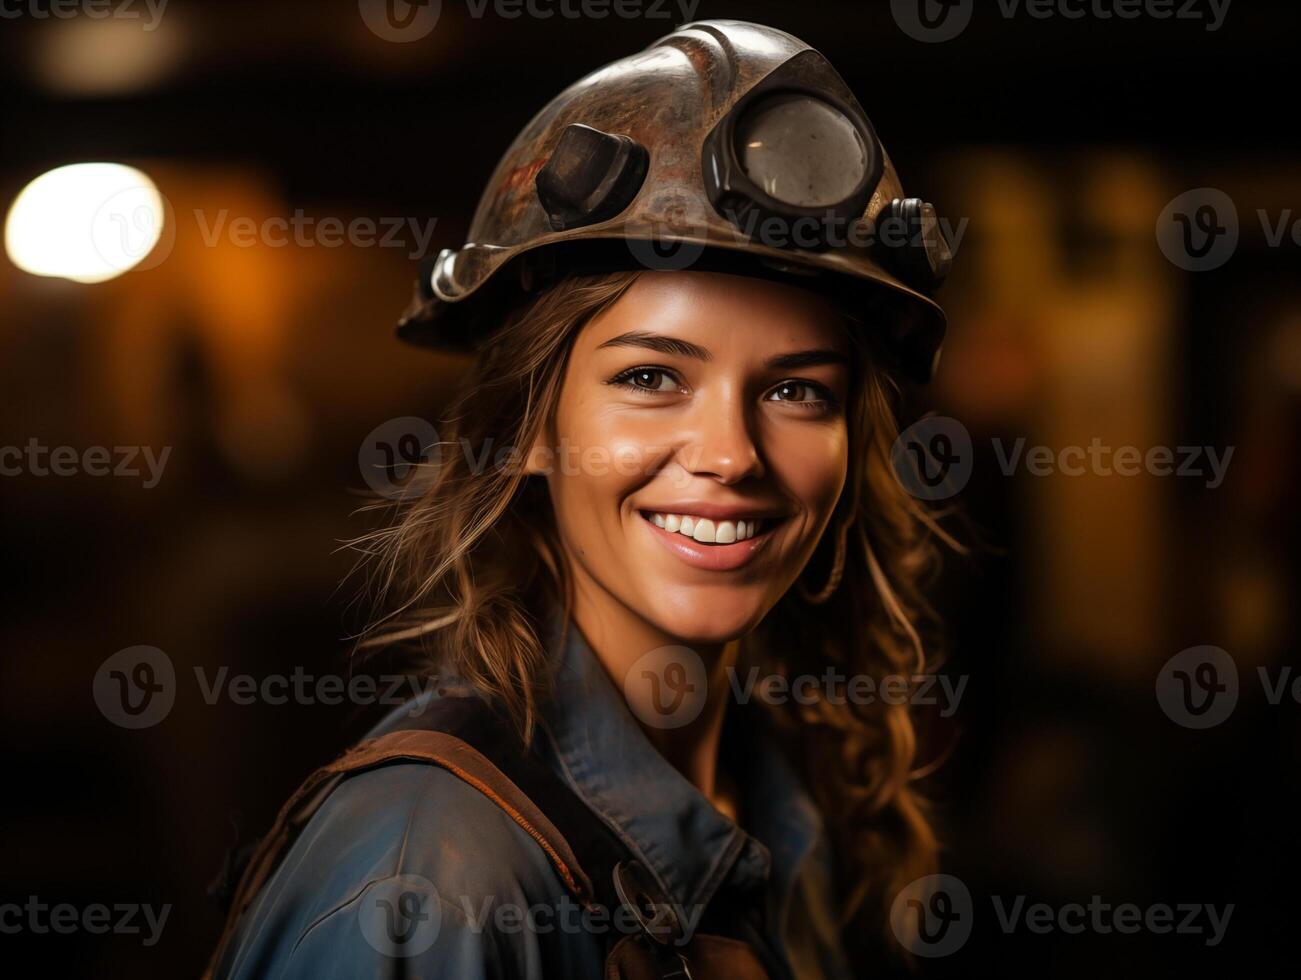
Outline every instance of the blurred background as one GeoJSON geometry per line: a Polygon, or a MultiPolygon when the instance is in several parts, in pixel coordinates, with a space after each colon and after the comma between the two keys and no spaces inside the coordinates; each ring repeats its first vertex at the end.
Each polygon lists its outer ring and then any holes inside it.
{"type": "Polygon", "coordinates": [[[301,778],[365,729],[365,711],[322,703],[208,702],[193,670],[251,676],[344,673],[350,635],[364,620],[341,542],[366,529],[360,506],[374,429],[400,417],[436,419],[459,377],[457,361],[398,345],[391,330],[409,295],[418,256],[461,243],[484,178],[516,131],[562,86],[695,18],[740,17],[787,29],[827,54],[858,94],[911,193],[925,193],[963,232],[945,299],[952,326],[937,383],[909,397],[909,411],[959,418],[972,439],[970,478],[954,498],[974,527],[972,555],[951,561],[937,592],[949,633],[948,673],[967,677],[953,752],[932,783],[951,872],[976,901],[975,932],[955,954],[920,962],[923,975],[1156,976],[1293,974],[1299,714],[1292,678],[1298,562],[1297,429],[1301,421],[1301,246],[1288,230],[1301,214],[1301,142],[1293,122],[1295,6],[1234,4],[1216,18],[1100,17],[1096,3],[1077,18],[980,3],[957,38],[919,41],[900,25],[898,3],[667,2],[632,18],[506,16],[517,8],[443,0],[435,26],[414,40],[377,28],[369,2],[198,2],[62,5],[14,0],[0,25],[0,201],[10,217],[0,283],[0,533],[9,574],[0,605],[0,726],[7,765],[0,902],[172,906],[161,936],[23,931],[0,936],[6,962],[33,955],[67,976],[192,976],[201,970],[222,922],[204,894],[230,844],[257,836],[301,778]],[[1222,942],[1191,934],[1003,931],[989,903],[1024,895],[1028,903],[1234,904],[1222,942]],[[1195,474],[1041,474],[1000,465],[1020,439],[1026,447],[1211,447],[1230,463],[1217,484],[1203,451],[1195,474]],[[176,699],[166,717],[135,731],[105,716],[94,688],[109,656],[140,644],[161,649],[176,672],[176,699]],[[1189,728],[1158,703],[1158,678],[1172,656],[1199,645],[1223,648],[1236,666],[1237,707],[1211,728],[1189,728]],[[1191,272],[1167,258],[1155,233],[1167,204],[1200,187],[1224,193],[1239,215],[1236,251],[1191,272]],[[101,235],[96,259],[55,234],[69,213],[101,235]],[[161,226],[135,222],[139,208],[101,210],[117,194],[163,207],[161,226]],[[371,243],[338,233],[326,221],[375,223],[371,243]],[[112,162],[134,170],[83,170],[31,184],[57,167],[112,162]],[[119,276],[104,249],[137,264],[119,276]]]}

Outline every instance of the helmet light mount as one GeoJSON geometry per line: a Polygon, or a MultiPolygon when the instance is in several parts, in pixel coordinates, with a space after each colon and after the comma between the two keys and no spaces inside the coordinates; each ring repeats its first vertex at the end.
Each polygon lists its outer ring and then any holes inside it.
{"type": "Polygon", "coordinates": [[[554,151],[535,179],[536,192],[553,231],[563,231],[611,219],[624,210],[636,195],[646,177],[649,155],[645,148],[628,136],[606,133],[587,125],[575,123],[565,128],[554,151]]]}
{"type": "Polygon", "coordinates": [[[886,262],[894,267],[904,280],[922,289],[931,290],[938,288],[949,274],[952,264],[952,248],[940,223],[934,205],[919,198],[893,199],[878,217],[875,228],[877,241],[886,262]]]}

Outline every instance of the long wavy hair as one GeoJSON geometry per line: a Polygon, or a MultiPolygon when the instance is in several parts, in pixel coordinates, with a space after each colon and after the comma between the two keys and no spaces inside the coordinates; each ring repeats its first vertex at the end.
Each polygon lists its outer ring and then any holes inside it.
{"type": "MultiPolygon", "coordinates": [[[[514,311],[478,353],[442,430],[442,451],[416,492],[399,502],[394,519],[357,541],[380,612],[363,633],[361,647],[400,649],[426,674],[450,673],[468,682],[512,719],[524,740],[530,740],[549,681],[544,636],[550,609],[570,610],[571,586],[545,481],[524,475],[520,465],[497,465],[517,447],[532,447],[557,403],[574,339],[585,323],[615,302],[637,279],[636,271],[562,278],[514,311]]],[[[869,343],[858,338],[849,414],[849,475],[832,519],[800,580],[742,643],[743,661],[783,675],[822,674],[833,664],[844,676],[913,677],[927,670],[929,613],[922,590],[942,540],[951,541],[933,518],[896,480],[891,463],[898,392],[869,343]]],[[[767,708],[797,758],[834,838],[846,948],[861,949],[866,932],[880,938],[890,900],[904,885],[935,868],[938,847],[924,801],[916,786],[917,737],[908,704],[803,698],[767,708]]]]}

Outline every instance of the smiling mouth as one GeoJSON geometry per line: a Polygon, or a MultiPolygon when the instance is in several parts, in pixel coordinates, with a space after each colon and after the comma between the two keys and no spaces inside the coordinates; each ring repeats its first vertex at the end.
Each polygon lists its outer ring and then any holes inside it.
{"type": "Polygon", "coordinates": [[[734,520],[713,520],[695,515],[648,511],[639,512],[644,519],[658,528],[673,534],[678,534],[699,544],[710,545],[727,545],[749,540],[766,534],[781,521],[777,518],[754,518],[734,520]]]}

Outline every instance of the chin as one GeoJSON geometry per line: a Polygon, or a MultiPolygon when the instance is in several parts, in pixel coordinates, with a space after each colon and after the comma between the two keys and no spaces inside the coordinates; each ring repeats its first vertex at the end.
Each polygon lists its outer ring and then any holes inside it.
{"type": "Polygon", "coordinates": [[[765,597],[756,596],[752,588],[728,586],[695,586],[661,590],[653,604],[649,618],[665,632],[673,636],[686,646],[701,646],[718,645],[743,637],[757,626],[774,604],[765,597]]]}

